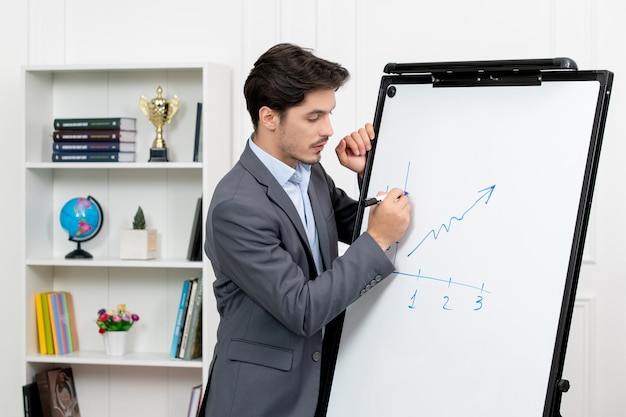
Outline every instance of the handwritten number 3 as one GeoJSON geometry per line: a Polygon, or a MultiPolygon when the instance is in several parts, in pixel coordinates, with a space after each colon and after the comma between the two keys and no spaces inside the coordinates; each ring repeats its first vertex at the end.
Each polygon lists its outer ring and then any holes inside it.
{"type": "Polygon", "coordinates": [[[482,301],[483,299],[483,297],[481,296],[477,296],[477,299],[475,303],[478,305],[475,309],[474,307],[474,311],[478,311],[478,310],[482,309],[483,305],[482,301]]]}

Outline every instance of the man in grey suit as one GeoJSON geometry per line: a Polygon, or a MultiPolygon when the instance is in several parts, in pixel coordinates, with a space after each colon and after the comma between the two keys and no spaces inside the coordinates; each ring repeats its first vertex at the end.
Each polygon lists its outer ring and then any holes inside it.
{"type": "MultiPolygon", "coordinates": [[[[208,210],[205,249],[215,272],[214,292],[221,318],[201,415],[211,417],[313,417],[319,396],[322,347],[325,326],[362,295],[395,270],[384,251],[405,233],[410,221],[410,203],[400,188],[391,189],[382,202],[370,209],[367,230],[352,243],[357,203],[337,187],[320,164],[321,152],[333,133],[330,116],[335,104],[335,92],[349,77],[348,71],[339,65],[317,57],[307,50],[291,44],[280,44],[271,48],[257,60],[245,83],[244,91],[254,130],[238,162],[216,187],[208,210]],[[352,245],[338,258],[338,240],[352,245]]],[[[374,131],[370,123],[340,140],[335,150],[341,164],[355,172],[362,178],[374,131]]]]}

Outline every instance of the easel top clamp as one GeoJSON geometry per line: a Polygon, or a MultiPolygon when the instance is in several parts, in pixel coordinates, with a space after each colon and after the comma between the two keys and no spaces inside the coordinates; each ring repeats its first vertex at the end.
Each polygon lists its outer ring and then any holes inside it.
{"type": "Polygon", "coordinates": [[[542,72],[547,71],[577,71],[578,67],[574,60],[564,57],[543,59],[483,61],[442,62],[432,63],[388,63],[384,69],[385,74],[400,75],[432,75],[433,87],[491,86],[532,85],[540,85],[542,80],[542,72]]]}

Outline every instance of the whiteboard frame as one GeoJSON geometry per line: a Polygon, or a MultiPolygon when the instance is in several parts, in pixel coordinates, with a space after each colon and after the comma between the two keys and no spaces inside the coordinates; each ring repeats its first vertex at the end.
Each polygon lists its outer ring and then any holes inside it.
{"type": "MultiPolygon", "coordinates": [[[[356,220],[354,240],[360,235],[365,211],[363,200],[368,197],[368,189],[375,157],[379,130],[390,86],[401,84],[432,84],[434,88],[444,88],[448,86],[474,88],[494,88],[505,85],[540,85],[544,83],[567,81],[583,82],[597,81],[600,85],[581,192],[559,318],[542,417],[560,417],[561,394],[569,389],[569,382],[562,379],[562,374],[584,246],[607,114],[613,78],[613,73],[605,70],[578,71],[575,62],[566,57],[542,60],[476,61],[415,64],[387,64],[385,71],[388,75],[382,76],[374,120],[375,137],[370,151],[360,192],[361,197],[356,220]]],[[[320,396],[315,417],[326,417],[346,312],[345,311],[326,327],[320,396]]]]}

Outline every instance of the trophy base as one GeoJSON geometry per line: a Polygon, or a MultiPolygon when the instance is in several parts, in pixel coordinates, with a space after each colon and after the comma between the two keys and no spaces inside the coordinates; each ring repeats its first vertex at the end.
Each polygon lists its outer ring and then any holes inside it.
{"type": "Polygon", "coordinates": [[[167,148],[150,148],[150,157],[148,162],[168,162],[167,155],[167,148]]]}

